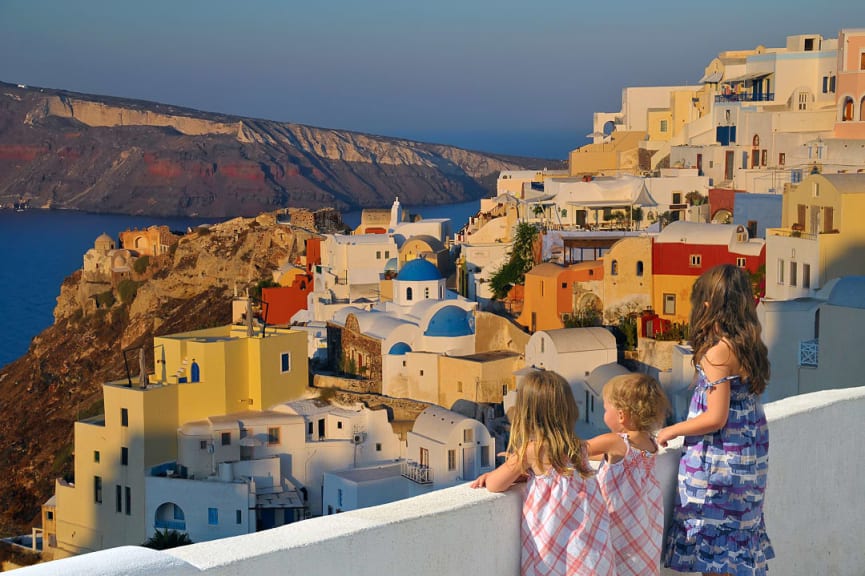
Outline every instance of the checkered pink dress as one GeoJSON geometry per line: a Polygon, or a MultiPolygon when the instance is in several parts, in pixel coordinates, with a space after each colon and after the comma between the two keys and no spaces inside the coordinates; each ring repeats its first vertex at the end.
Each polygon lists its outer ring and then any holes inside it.
{"type": "Polygon", "coordinates": [[[611,540],[614,553],[617,576],[660,575],[660,560],[663,535],[663,506],[661,490],[655,472],[655,454],[630,447],[627,434],[620,434],[627,447],[627,452],[623,459],[613,464],[603,461],[598,473],[598,481],[611,518],[611,540]]]}
{"type": "Polygon", "coordinates": [[[594,477],[584,478],[575,470],[571,476],[563,476],[551,469],[545,475],[537,476],[530,472],[527,483],[521,530],[521,575],[564,576],[615,576],[609,533],[609,519],[598,484],[594,477]]]}

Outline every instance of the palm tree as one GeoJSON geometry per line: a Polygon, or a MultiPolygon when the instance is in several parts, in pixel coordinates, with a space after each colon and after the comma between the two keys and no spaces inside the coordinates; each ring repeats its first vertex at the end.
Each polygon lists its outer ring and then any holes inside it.
{"type": "Polygon", "coordinates": [[[153,536],[148,539],[142,546],[157,550],[163,550],[191,544],[193,544],[188,534],[184,532],[179,532],[175,530],[165,529],[161,531],[157,528],[153,536]]]}

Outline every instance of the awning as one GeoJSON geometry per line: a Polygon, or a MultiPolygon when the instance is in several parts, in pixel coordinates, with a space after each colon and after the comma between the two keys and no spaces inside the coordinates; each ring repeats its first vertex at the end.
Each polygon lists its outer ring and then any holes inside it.
{"type": "Polygon", "coordinates": [[[699,83],[718,83],[723,76],[723,72],[717,71],[710,74],[704,76],[700,79],[699,83]]]}
{"type": "Polygon", "coordinates": [[[770,74],[769,72],[754,72],[750,73],[747,73],[739,76],[728,78],[723,81],[727,82],[738,82],[748,80],[752,80],[764,78],[770,74]]]}

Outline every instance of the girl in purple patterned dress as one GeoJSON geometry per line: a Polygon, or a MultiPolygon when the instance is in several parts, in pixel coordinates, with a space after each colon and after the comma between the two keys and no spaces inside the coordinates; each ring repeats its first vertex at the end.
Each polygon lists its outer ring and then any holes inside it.
{"type": "Polygon", "coordinates": [[[766,575],[768,560],[775,556],[767,536],[763,516],[763,503],[768,465],[768,428],[759,397],[764,390],[769,376],[768,352],[760,337],[761,329],[757,318],[750,280],[745,271],[730,264],[709,269],[695,283],[691,298],[690,338],[698,377],[687,420],[662,429],[656,438],[661,446],[677,436],[684,436],[683,453],[679,468],[679,489],[663,559],[665,565],[678,571],[742,576],[766,575]]]}

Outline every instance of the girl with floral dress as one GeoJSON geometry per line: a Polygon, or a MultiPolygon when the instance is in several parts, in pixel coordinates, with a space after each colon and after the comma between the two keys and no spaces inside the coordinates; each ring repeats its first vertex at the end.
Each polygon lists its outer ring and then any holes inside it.
{"type": "Polygon", "coordinates": [[[551,371],[537,371],[529,374],[518,389],[506,461],[494,471],[480,475],[470,486],[474,488],[486,487],[490,492],[502,492],[523,478],[527,482],[521,522],[521,575],[615,576],[609,534],[609,517],[596,480],[587,459],[586,448],[574,431],[578,416],[578,409],[570,387],[563,377],[551,371]]]}
{"type": "Polygon", "coordinates": [[[637,373],[613,377],[603,388],[604,421],[611,431],[588,441],[589,459],[602,459],[597,477],[603,497],[611,517],[611,539],[617,576],[646,576],[659,575],[664,516],[661,488],[655,473],[655,458],[658,448],[652,435],[662,424],[669,407],[667,397],[656,380],[647,375],[637,373]]]}
{"type": "Polygon", "coordinates": [[[678,436],[684,436],[683,451],[679,467],[679,488],[664,554],[664,564],[678,571],[742,576],[766,575],[768,561],[775,555],[765,530],[763,504],[768,467],[768,429],[760,398],[769,377],[768,351],[762,341],[750,279],[744,270],[731,265],[723,265],[708,270],[695,283],[691,298],[690,336],[697,378],[687,420],[664,428],[658,433],[657,440],[662,446],[678,436]]]}

